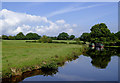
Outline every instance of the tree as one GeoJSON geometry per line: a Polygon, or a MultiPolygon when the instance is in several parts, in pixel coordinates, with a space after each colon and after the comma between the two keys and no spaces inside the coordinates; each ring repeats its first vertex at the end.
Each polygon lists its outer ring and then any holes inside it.
{"type": "Polygon", "coordinates": [[[120,40],[120,32],[119,30],[116,34],[115,32],[115,36],[120,40]]]}
{"type": "Polygon", "coordinates": [[[118,39],[113,32],[112,34],[111,32],[110,39],[112,41],[117,41],[118,39]]]}
{"type": "Polygon", "coordinates": [[[99,24],[95,24],[97,25],[92,26],[91,30],[90,28],[91,32],[92,33],[90,33],[92,38],[101,37],[102,33],[101,33],[99,24]]]}
{"type": "Polygon", "coordinates": [[[12,35],[8,36],[8,39],[11,40],[15,40],[15,36],[10,36],[12,35]]]}
{"type": "Polygon", "coordinates": [[[49,37],[53,40],[57,40],[57,39],[56,35],[55,37],[49,37]]]}
{"type": "Polygon", "coordinates": [[[39,38],[39,42],[46,43],[51,43],[52,41],[52,39],[47,37],[47,36],[44,35],[40,40],[39,38]]]}
{"type": "Polygon", "coordinates": [[[69,36],[67,33],[63,32],[58,35],[58,40],[68,40],[69,36]]]}
{"type": "Polygon", "coordinates": [[[8,38],[8,36],[6,35],[2,35],[2,39],[7,40],[8,38]]]}
{"type": "Polygon", "coordinates": [[[101,28],[107,28],[106,24],[104,23],[100,23],[99,26],[101,28]]]}
{"type": "Polygon", "coordinates": [[[110,30],[107,28],[106,24],[102,23],[101,24],[97,24],[93,26],[90,30],[91,30],[91,34],[90,32],[92,38],[93,38],[100,37],[98,38],[103,37],[109,37],[111,34],[110,30]]]}
{"type": "Polygon", "coordinates": [[[27,34],[26,35],[26,39],[29,40],[36,40],[41,38],[41,36],[40,36],[36,33],[29,33],[27,34]]]}
{"type": "Polygon", "coordinates": [[[84,41],[84,44],[85,42],[90,40],[90,33],[83,33],[80,38],[80,40],[84,41]]]}
{"type": "Polygon", "coordinates": [[[101,24],[97,24],[91,27],[93,28],[89,29],[91,30],[90,34],[91,36],[90,41],[99,42],[113,41],[117,40],[116,39],[115,35],[112,33],[110,31],[106,25],[105,23],[99,23],[101,24]]]}
{"type": "Polygon", "coordinates": [[[71,40],[72,40],[76,37],[73,35],[72,35],[68,38],[71,40]]]}
{"type": "Polygon", "coordinates": [[[16,40],[24,40],[25,39],[25,35],[21,32],[19,32],[15,37],[16,40]]]}

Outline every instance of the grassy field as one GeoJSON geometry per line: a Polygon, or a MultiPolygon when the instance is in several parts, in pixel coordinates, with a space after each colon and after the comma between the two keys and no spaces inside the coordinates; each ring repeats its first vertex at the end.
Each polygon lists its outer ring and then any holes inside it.
{"type": "Polygon", "coordinates": [[[59,63],[65,61],[69,58],[73,57],[74,55],[78,55],[82,54],[83,48],[86,46],[82,45],[68,44],[63,44],[47,43],[26,43],[25,40],[3,40],[2,43],[2,72],[3,76],[10,75],[11,73],[11,68],[21,69],[23,71],[27,71],[24,69],[30,67],[34,68],[39,65],[39,67],[41,67],[48,64],[55,63],[59,63]]]}

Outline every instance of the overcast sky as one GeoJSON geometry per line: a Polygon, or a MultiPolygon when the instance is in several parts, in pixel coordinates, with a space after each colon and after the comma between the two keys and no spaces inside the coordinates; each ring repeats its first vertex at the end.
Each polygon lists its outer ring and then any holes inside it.
{"type": "Polygon", "coordinates": [[[116,2],[6,2],[2,3],[2,9],[0,12],[0,23],[2,23],[2,27],[0,27],[0,30],[2,30],[2,34],[11,35],[15,35],[19,32],[23,32],[25,34],[30,32],[34,32],[40,34],[38,35],[43,35],[56,36],[61,32],[66,32],[70,34],[70,35],[73,34],[78,37],[84,32],[90,32],[90,28],[94,25],[100,23],[105,23],[111,31],[112,32],[117,32],[118,30],[118,3],[116,2]]]}

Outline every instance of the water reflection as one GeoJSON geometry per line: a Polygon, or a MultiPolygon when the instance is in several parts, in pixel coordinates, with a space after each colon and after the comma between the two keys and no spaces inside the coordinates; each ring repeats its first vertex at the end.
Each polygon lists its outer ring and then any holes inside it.
{"type": "Polygon", "coordinates": [[[84,56],[88,56],[93,60],[91,62],[93,66],[97,67],[98,68],[105,69],[110,61],[111,61],[111,56],[119,56],[120,58],[120,50],[119,52],[120,48],[112,48],[114,47],[110,48],[101,48],[97,47],[99,48],[88,48],[88,49],[84,54],[84,56]]]}

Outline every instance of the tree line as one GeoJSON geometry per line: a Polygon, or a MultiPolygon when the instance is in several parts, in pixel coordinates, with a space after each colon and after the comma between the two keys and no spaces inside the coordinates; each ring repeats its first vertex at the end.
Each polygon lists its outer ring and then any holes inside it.
{"type": "MultiPolygon", "coordinates": [[[[29,33],[25,35],[21,32],[20,31],[17,35],[13,36],[9,35],[11,36],[3,35],[2,34],[2,39],[7,40],[37,40],[43,38],[41,36],[36,33],[29,33]]],[[[46,36],[47,38],[51,38],[53,40],[71,40],[75,39],[75,36],[73,35],[68,35],[68,33],[63,32],[61,33],[57,36],[53,37],[49,36],[46,36]]],[[[43,36],[44,38],[45,36],[45,35],[43,36]]]]}
{"type": "MultiPolygon", "coordinates": [[[[54,37],[48,36],[45,37],[52,39],[53,40],[74,40],[74,39],[79,41],[80,40],[85,42],[89,41],[87,42],[105,42],[116,41],[120,40],[120,31],[119,31],[116,33],[111,33],[111,32],[108,28],[105,23],[99,23],[101,24],[97,24],[91,27],[90,31],[92,32],[88,33],[83,33],[80,37],[76,38],[75,35],[67,35],[69,34],[65,32],[59,33],[59,35],[54,37]]],[[[36,40],[41,39],[41,36],[36,33],[29,33],[25,35],[21,32],[20,31],[17,35],[13,36],[2,35],[2,39],[7,40],[36,40]]]]}

